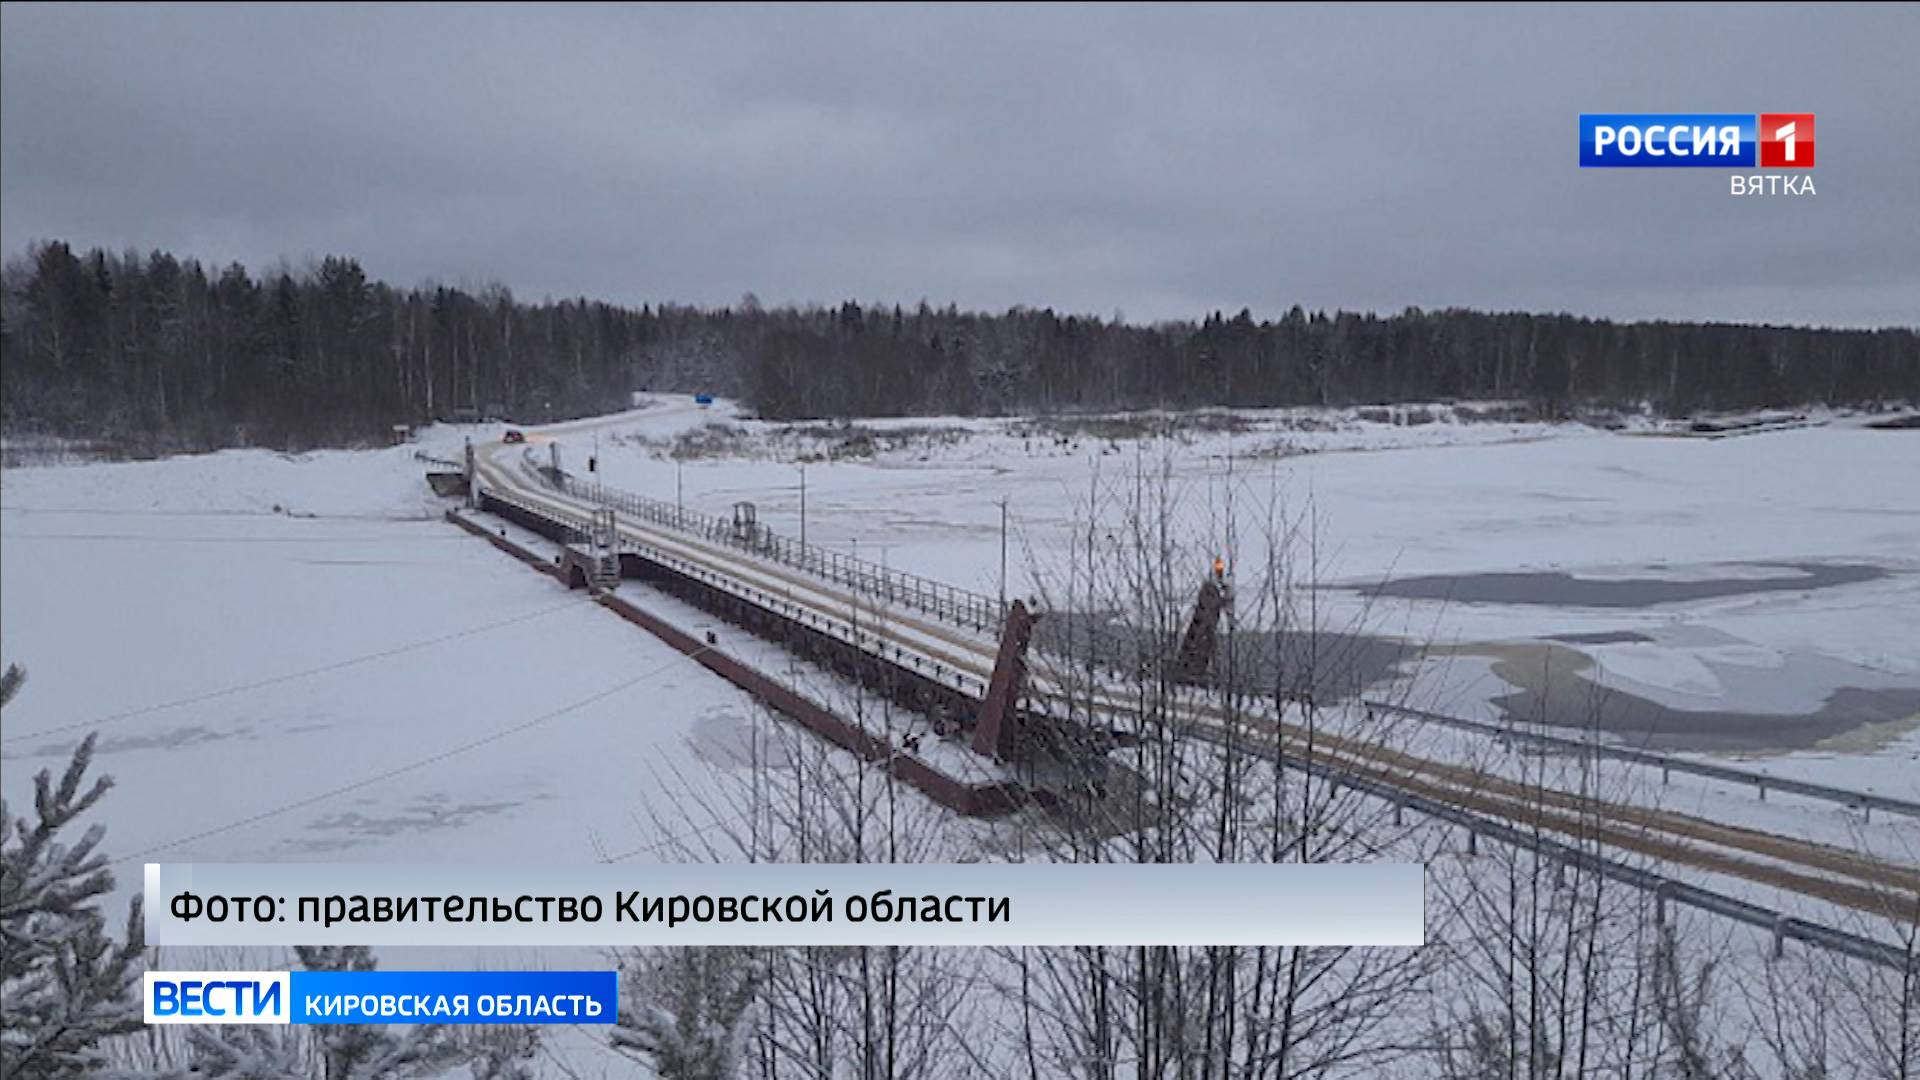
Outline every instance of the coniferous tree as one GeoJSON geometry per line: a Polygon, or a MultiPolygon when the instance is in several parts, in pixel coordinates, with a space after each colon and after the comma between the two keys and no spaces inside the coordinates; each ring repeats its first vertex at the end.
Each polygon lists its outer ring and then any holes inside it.
{"type": "MultiPolygon", "coordinates": [[[[186,1075],[234,1080],[262,1080],[269,1077],[312,1077],[316,1080],[399,1080],[412,1077],[441,1077],[464,1065],[476,1080],[521,1080],[530,1074],[526,1064],[537,1044],[531,1028],[520,1026],[500,1028],[460,1028],[442,1024],[395,1026],[367,1024],[331,1024],[305,1028],[219,1025],[193,1028],[188,1035],[192,1065],[186,1075]]],[[[378,967],[370,949],[364,946],[300,946],[294,950],[303,968],[314,971],[372,971],[378,967]]]]}
{"type": "MultiPolygon", "coordinates": [[[[0,819],[6,831],[0,842],[0,1000],[6,1020],[0,1039],[0,1074],[24,1079],[97,1075],[108,1065],[102,1041],[140,1029],[143,1017],[135,988],[142,969],[143,929],[140,898],[131,901],[122,941],[113,940],[98,900],[114,888],[114,878],[99,847],[105,828],[97,823],[73,840],[69,828],[113,786],[109,776],[85,783],[96,741],[91,735],[79,745],[57,783],[46,769],[35,777],[34,816],[15,819],[0,800],[0,819]]],[[[0,706],[11,700],[25,680],[20,668],[10,665],[0,680],[0,706]]]]}
{"type": "Polygon", "coordinates": [[[750,949],[687,947],[666,949],[646,960],[629,965],[618,1020],[609,1037],[614,1050],[647,1063],[664,1080],[731,1080],[738,1072],[746,1036],[746,1019],[765,976],[750,949]]]}
{"type": "Polygon", "coordinates": [[[1409,308],[1395,315],[1291,309],[1271,320],[1245,310],[1147,326],[1023,306],[992,314],[931,305],[768,307],[750,297],[734,308],[623,307],[580,299],[523,303],[503,287],[399,289],[371,280],[355,259],[329,255],[305,270],[283,267],[256,277],[235,264],[212,276],[196,261],[164,252],[112,254],[48,242],[6,265],[0,297],[0,416],[9,434],[41,433],[107,441],[131,453],[256,444],[294,448],[376,441],[394,425],[501,413],[530,423],[621,408],[637,388],[740,396],[770,419],[922,414],[994,414],[1220,406],[1358,405],[1460,399],[1508,401],[1546,419],[1642,408],[1661,414],[1820,405],[1876,407],[1920,402],[1920,336],[1911,328],[1848,330],[1656,322],[1623,324],[1568,315],[1409,308]]]}

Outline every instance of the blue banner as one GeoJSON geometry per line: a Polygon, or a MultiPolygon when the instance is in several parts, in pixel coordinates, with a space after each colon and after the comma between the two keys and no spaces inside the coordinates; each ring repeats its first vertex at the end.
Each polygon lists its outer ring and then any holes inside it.
{"type": "Polygon", "coordinates": [[[1650,168],[1698,167],[1726,168],[1755,166],[1757,158],[1756,114],[1679,113],[1675,114],[1580,114],[1580,167],[1627,167],[1650,168]]]}
{"type": "Polygon", "coordinates": [[[296,1024],[436,1023],[467,1024],[612,1024],[617,1017],[618,973],[611,971],[522,972],[517,971],[292,971],[290,1021],[296,1024]]]}

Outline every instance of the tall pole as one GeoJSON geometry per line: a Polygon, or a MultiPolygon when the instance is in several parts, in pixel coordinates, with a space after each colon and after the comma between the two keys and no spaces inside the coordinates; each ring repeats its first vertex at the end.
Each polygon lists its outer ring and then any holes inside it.
{"type": "Polygon", "coordinates": [[[806,474],[804,465],[799,465],[799,476],[800,533],[800,542],[803,546],[807,543],[806,536],[806,474]]]}
{"type": "Polygon", "coordinates": [[[676,514],[684,512],[682,475],[683,462],[676,459],[676,514]]]}
{"type": "Polygon", "coordinates": [[[1004,495],[1000,502],[1001,515],[1000,532],[1000,579],[999,596],[1000,604],[1004,609],[1006,602],[1007,570],[1007,537],[1008,515],[1008,500],[1004,495]]]}

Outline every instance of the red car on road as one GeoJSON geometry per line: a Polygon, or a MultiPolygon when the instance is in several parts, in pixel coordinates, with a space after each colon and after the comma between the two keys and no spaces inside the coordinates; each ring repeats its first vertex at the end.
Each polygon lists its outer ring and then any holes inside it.
{"type": "Polygon", "coordinates": [[[502,443],[512,444],[525,443],[525,436],[521,431],[515,430],[508,430],[504,435],[502,439],[502,443]]]}

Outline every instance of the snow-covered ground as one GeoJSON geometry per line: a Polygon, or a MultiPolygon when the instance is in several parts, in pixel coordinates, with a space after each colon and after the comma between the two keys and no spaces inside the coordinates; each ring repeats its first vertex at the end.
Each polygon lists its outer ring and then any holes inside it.
{"type": "MultiPolygon", "coordinates": [[[[1244,510],[1271,494],[1319,518],[1321,581],[1339,585],[1432,575],[1564,569],[1583,579],[1736,579],[1795,573],[1750,564],[1863,564],[1886,572],[1872,581],[1632,607],[1366,599],[1359,588],[1322,591],[1337,626],[1368,602],[1371,631],[1436,644],[1419,697],[1448,711],[1485,716],[1535,649],[1555,648],[1612,687],[1675,708],[1774,714],[1788,727],[1841,686],[1920,688],[1920,437],[1830,417],[1824,426],[1714,441],[1562,425],[1437,422],[1408,425],[1336,410],[1052,423],[942,418],[776,427],[665,395],[630,413],[546,429],[572,471],[594,456],[605,481],[718,514],[747,499],[773,529],[797,535],[804,465],[808,539],[992,594],[999,589],[1001,499],[1009,516],[1009,590],[1020,595],[1083,514],[1094,477],[1169,462],[1188,513],[1217,516],[1230,489],[1244,510]]],[[[11,468],[3,475],[5,656],[28,665],[33,681],[6,717],[4,774],[10,794],[100,720],[102,766],[121,775],[114,850],[148,850],[254,810],[358,780],[372,763],[398,765],[530,719],[658,668],[658,675],[398,783],[378,784],[167,852],[169,856],[402,858],[425,838],[452,857],[523,840],[558,858],[592,855],[598,832],[632,832],[624,808],[636,777],[687,757],[703,715],[746,710],[731,688],[442,523],[416,451],[457,459],[464,438],[497,438],[498,428],[430,428],[413,446],[292,456],[249,450],[140,463],[11,468]]],[[[1753,768],[1920,798],[1920,731],[1896,718],[1786,753],[1747,754],[1753,768]]]]}
{"type": "Polygon", "coordinates": [[[747,697],[677,653],[442,521],[411,448],[289,457],[247,451],[135,464],[9,470],[4,477],[4,657],[29,669],[29,683],[5,714],[3,775],[9,799],[28,798],[34,771],[61,767],[80,735],[99,730],[97,768],[118,782],[100,810],[125,893],[137,885],[140,860],[480,861],[504,856],[574,863],[646,845],[632,814],[662,777],[716,768],[695,746],[704,727],[736,725],[752,715],[747,697]]]}
{"type": "MultiPolygon", "coordinates": [[[[289,456],[251,450],[139,463],[7,469],[0,484],[0,617],[4,658],[30,671],[0,730],[0,784],[15,812],[30,806],[33,773],[62,768],[80,736],[99,731],[95,773],[113,775],[117,786],[87,819],[104,824],[118,882],[113,911],[139,888],[141,861],[587,862],[602,858],[657,862],[705,821],[701,806],[673,802],[686,788],[740,768],[737,733],[763,721],[744,694],[646,634],[440,520],[445,505],[425,487],[417,449],[457,459],[463,436],[497,437],[498,429],[428,431],[419,446],[289,456]]],[[[400,950],[384,958],[388,967],[606,967],[595,950],[400,950]]],[[[605,1052],[603,1030],[555,1028],[541,1050],[543,1074],[585,1077],[645,1075],[626,1059],[605,1052]]],[[[235,967],[233,958],[172,957],[172,967],[235,967]]],[[[284,968],[286,956],[264,956],[253,967],[284,968]]]]}
{"type": "MultiPolygon", "coordinates": [[[[1527,662],[1562,663],[1666,708],[1773,717],[1742,755],[1748,767],[1920,799],[1920,737],[1910,716],[1858,728],[1782,754],[1765,741],[1843,688],[1920,689],[1920,438],[1829,416],[1821,426],[1713,441],[1542,424],[1428,422],[1314,411],[1072,424],[941,418],[779,428],[664,395],[632,413],[537,432],[578,473],[592,455],[604,481],[715,514],[750,500],[770,527],[797,536],[804,465],[807,539],[991,594],[999,589],[1002,499],[1009,524],[1009,592],[1026,595],[1084,513],[1095,480],[1166,462],[1197,529],[1219,519],[1230,491],[1242,514],[1271,494],[1319,519],[1321,595],[1336,626],[1365,613],[1371,632],[1433,644],[1415,700],[1466,715],[1491,715],[1527,662]],[[1876,567],[1871,579],[1629,606],[1364,597],[1381,580],[1536,571],[1564,571],[1581,581],[1758,583],[1832,566],[1876,567]]],[[[27,665],[31,681],[5,715],[0,778],[10,799],[26,798],[34,771],[59,767],[81,733],[100,730],[98,768],[119,782],[99,811],[127,894],[143,859],[371,861],[654,859],[676,836],[660,827],[678,794],[738,767],[728,753],[756,716],[744,695],[641,632],[444,523],[415,452],[458,459],[463,439],[496,439],[497,427],[433,428],[408,447],[289,456],[253,450],[139,463],[14,467],[0,474],[0,600],[5,659],[27,665]]],[[[1790,798],[1759,804],[1745,788],[1678,778],[1651,797],[1674,810],[1897,855],[1902,824],[1790,798]]],[[[583,1035],[566,1068],[597,1076],[612,1066],[583,1035]]],[[[1471,738],[1435,731],[1427,752],[1472,759],[1471,738]]],[[[418,957],[411,964],[470,966],[474,957],[418,957]]],[[[1247,540],[1234,558],[1257,564],[1260,542],[1247,540]]],[[[488,965],[557,962],[490,955],[488,965]]],[[[699,613],[666,606],[704,632],[699,613]]]]}

